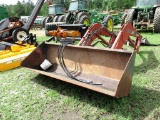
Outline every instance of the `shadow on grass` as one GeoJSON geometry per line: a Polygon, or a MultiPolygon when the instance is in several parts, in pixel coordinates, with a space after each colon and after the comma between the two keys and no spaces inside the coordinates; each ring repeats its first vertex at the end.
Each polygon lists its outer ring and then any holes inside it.
{"type": "MultiPolygon", "coordinates": [[[[139,65],[134,68],[134,73],[138,73],[137,74],[141,72],[145,73],[149,70],[152,70],[157,68],[160,63],[156,57],[153,51],[141,51],[140,50],[139,55],[142,60],[142,64],[139,65]]],[[[136,62],[138,62],[137,60],[136,62]]]]}
{"type": "MultiPolygon", "coordinates": [[[[85,103],[97,108],[99,112],[99,110],[103,110],[105,112],[102,112],[98,113],[98,117],[101,119],[102,118],[106,118],[110,113],[110,115],[115,114],[126,118],[133,119],[142,119],[149,115],[147,114],[155,109],[160,106],[160,102],[159,104],[160,98],[160,92],[139,87],[135,86],[132,86],[132,89],[130,94],[128,97],[118,98],[120,99],[115,98],[96,92],[77,86],[71,84],[47,77],[42,75],[39,75],[31,81],[33,81],[52,90],[57,92],[61,95],[71,97],[83,103],[85,103]]],[[[90,114],[91,116],[89,117],[93,117],[92,110],[90,114]]]]}

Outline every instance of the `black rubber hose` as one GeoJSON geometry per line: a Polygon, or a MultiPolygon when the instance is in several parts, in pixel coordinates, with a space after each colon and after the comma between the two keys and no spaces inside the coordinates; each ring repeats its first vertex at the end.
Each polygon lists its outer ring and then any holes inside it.
{"type": "Polygon", "coordinates": [[[93,81],[89,81],[81,79],[78,79],[73,76],[69,71],[67,68],[65,63],[64,60],[63,55],[64,57],[64,51],[65,47],[69,44],[67,43],[62,43],[58,48],[58,59],[61,66],[64,71],[67,75],[69,77],[80,82],[81,82],[94,85],[103,85],[100,83],[93,83],[93,81]]]}

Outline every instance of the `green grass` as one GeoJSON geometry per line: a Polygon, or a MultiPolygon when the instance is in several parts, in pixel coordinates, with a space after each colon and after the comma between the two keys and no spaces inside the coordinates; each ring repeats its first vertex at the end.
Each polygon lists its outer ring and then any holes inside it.
{"type": "MultiPolygon", "coordinates": [[[[132,84],[132,88],[129,96],[117,99],[109,96],[92,91],[70,84],[51,78],[38,74],[21,67],[17,68],[4,72],[0,72],[0,92],[1,90],[0,99],[0,119],[5,120],[31,120],[71,120],[133,120],[137,119],[156,120],[160,119],[160,60],[160,46],[141,46],[139,54],[137,54],[136,59],[132,84]]],[[[142,33],[143,37],[147,37],[150,43],[160,44],[160,34],[142,33]]],[[[49,37],[37,37],[38,41],[40,42],[49,37]]]]}

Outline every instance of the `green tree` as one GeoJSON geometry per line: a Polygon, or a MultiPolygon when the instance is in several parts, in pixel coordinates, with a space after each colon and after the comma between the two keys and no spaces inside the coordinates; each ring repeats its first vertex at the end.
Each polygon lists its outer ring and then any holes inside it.
{"type": "MultiPolygon", "coordinates": [[[[107,7],[108,9],[109,10],[115,10],[119,9],[117,10],[129,9],[133,6],[134,6],[136,1],[132,0],[87,0],[88,8],[91,9],[95,9],[99,11],[106,10],[107,7]]],[[[23,0],[22,2],[18,1],[16,5],[7,5],[5,6],[8,12],[8,14],[11,18],[12,17],[29,16],[31,13],[34,7],[34,5],[32,1],[33,0],[23,0]]],[[[67,10],[69,7],[69,1],[71,0],[52,0],[52,4],[62,4],[67,10]]],[[[40,12],[39,15],[43,16],[47,16],[48,14],[48,4],[49,3],[45,2],[42,7],[40,12]]]]}
{"type": "Polygon", "coordinates": [[[14,4],[14,15],[15,17],[19,17],[23,15],[24,15],[25,12],[24,7],[24,6],[19,0],[15,6],[14,4]]]}
{"type": "Polygon", "coordinates": [[[48,16],[48,4],[49,3],[45,2],[42,7],[39,14],[41,16],[48,16]]]}
{"type": "Polygon", "coordinates": [[[34,4],[31,0],[27,0],[29,1],[25,3],[24,1],[22,2],[25,10],[24,12],[25,16],[29,16],[34,8],[34,4]]]}

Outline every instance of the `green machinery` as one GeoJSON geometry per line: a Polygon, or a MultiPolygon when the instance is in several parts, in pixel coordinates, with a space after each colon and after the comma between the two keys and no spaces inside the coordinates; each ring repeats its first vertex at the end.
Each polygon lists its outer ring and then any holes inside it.
{"type": "Polygon", "coordinates": [[[122,20],[121,16],[125,13],[123,12],[116,12],[112,10],[113,11],[105,12],[99,12],[94,10],[90,10],[92,11],[89,11],[91,18],[91,23],[94,24],[92,23],[97,23],[97,22],[102,24],[103,25],[109,29],[107,30],[113,31],[113,26],[116,25],[120,24],[122,20]]]}
{"type": "Polygon", "coordinates": [[[57,28],[54,24],[53,26],[53,22],[64,22],[65,18],[65,14],[63,10],[63,6],[60,4],[53,4],[49,5],[48,13],[48,17],[44,18],[42,22],[42,26],[45,27],[45,33],[48,37],[49,34],[48,33],[49,30],[57,29],[57,28]]]}
{"type": "MultiPolygon", "coordinates": [[[[112,11],[108,12],[100,12],[93,10],[88,11],[87,1],[85,0],[72,0],[70,1],[70,5],[68,11],[68,12],[65,16],[64,21],[57,20],[59,16],[59,18],[60,18],[65,15],[57,16],[55,16],[52,23],[48,23],[44,26],[46,26],[46,35],[50,35],[48,33],[48,31],[57,29],[56,25],[59,24],[86,24],[84,25],[89,26],[94,23],[99,23],[108,28],[108,30],[113,31],[113,25],[117,25],[117,24],[121,23],[121,15],[124,13],[120,12],[116,12],[116,13],[112,11]],[[65,23],[62,23],[63,22],[65,23]]],[[[51,16],[50,19],[52,19],[51,16]]]]}
{"type": "Polygon", "coordinates": [[[2,6],[0,6],[0,20],[5,19],[3,18],[8,18],[8,15],[6,9],[2,6]]]}
{"type": "Polygon", "coordinates": [[[48,17],[45,17],[42,22],[42,25],[44,28],[46,23],[55,22],[60,22],[64,21],[65,15],[64,16],[63,6],[60,4],[50,4],[48,8],[48,17]]]}
{"type": "Polygon", "coordinates": [[[113,30],[113,26],[114,22],[113,22],[115,17],[113,17],[107,13],[108,14],[104,13],[100,12],[102,13],[100,13],[94,10],[89,11],[87,5],[87,1],[85,0],[73,0],[70,2],[69,11],[66,15],[65,18],[65,22],[71,24],[86,24],[84,25],[89,26],[91,24],[96,23],[100,23],[105,26],[111,31],[113,30]]]}
{"type": "Polygon", "coordinates": [[[160,31],[160,0],[137,0],[136,2],[136,6],[132,7],[129,12],[126,19],[128,20],[126,21],[132,23],[133,26],[138,29],[143,29],[147,30],[152,29],[155,33],[159,33],[160,31]]]}
{"type": "MultiPolygon", "coordinates": [[[[84,25],[89,26],[90,24],[90,17],[89,13],[87,9],[87,1],[83,0],[72,0],[70,3],[69,9],[67,14],[63,15],[61,14],[54,16],[54,18],[52,22],[50,23],[46,23],[45,26],[45,33],[48,37],[49,35],[49,31],[53,30],[57,30],[57,25],[66,24],[86,24],[84,25]],[[62,21],[60,20],[63,16],[63,20],[62,21]]],[[[61,9],[62,11],[62,6],[61,9]]],[[[74,30],[74,27],[73,28],[74,30]]]]}
{"type": "Polygon", "coordinates": [[[65,22],[71,24],[85,24],[87,26],[91,25],[90,24],[90,17],[87,7],[87,1],[83,0],[73,0],[70,2],[69,11],[66,15],[65,18],[65,22]]]}
{"type": "Polygon", "coordinates": [[[117,12],[113,14],[111,14],[114,22],[114,25],[117,25],[122,23],[123,19],[122,15],[123,17],[123,14],[126,14],[123,12],[117,12]]]}
{"type": "Polygon", "coordinates": [[[51,21],[56,22],[60,22],[64,21],[64,17],[65,17],[63,9],[63,6],[60,4],[51,4],[53,5],[49,5],[49,11],[48,9],[49,14],[48,12],[49,15],[46,21],[49,22],[51,21]]]}
{"type": "Polygon", "coordinates": [[[107,13],[105,12],[99,12],[94,10],[90,10],[89,12],[91,17],[91,24],[95,23],[99,23],[103,25],[109,29],[107,30],[113,31],[113,26],[114,22],[113,21],[113,17],[107,13]]]}

